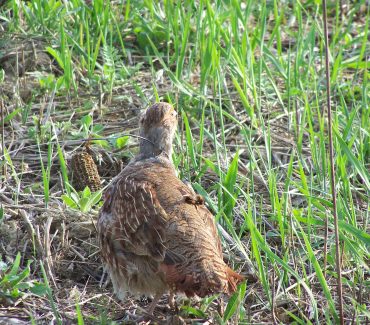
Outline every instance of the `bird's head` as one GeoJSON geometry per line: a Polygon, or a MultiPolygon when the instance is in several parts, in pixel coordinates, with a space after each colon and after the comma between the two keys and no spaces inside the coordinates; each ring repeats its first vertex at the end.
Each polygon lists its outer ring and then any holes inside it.
{"type": "Polygon", "coordinates": [[[172,105],[168,103],[161,102],[155,104],[148,108],[142,116],[139,123],[140,129],[140,136],[146,139],[140,140],[140,154],[145,157],[155,156],[159,154],[164,153],[171,157],[172,151],[172,145],[173,139],[177,126],[177,114],[172,105]]]}

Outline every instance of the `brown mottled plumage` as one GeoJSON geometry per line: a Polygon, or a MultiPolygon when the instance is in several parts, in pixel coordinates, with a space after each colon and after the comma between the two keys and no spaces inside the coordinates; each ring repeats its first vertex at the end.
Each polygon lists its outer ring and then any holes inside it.
{"type": "Polygon", "coordinates": [[[189,296],[197,295],[201,297],[220,292],[230,294],[235,291],[237,284],[244,278],[224,264],[221,245],[213,215],[209,211],[204,204],[204,200],[178,178],[171,160],[172,143],[177,124],[176,113],[171,105],[166,103],[158,103],[147,109],[140,121],[141,136],[147,139],[140,142],[140,153],[112,182],[105,194],[105,201],[99,216],[98,226],[102,258],[112,280],[115,292],[122,300],[127,293],[152,295],[156,296],[150,309],[151,313],[160,296],[167,291],[182,292],[189,296]]]}

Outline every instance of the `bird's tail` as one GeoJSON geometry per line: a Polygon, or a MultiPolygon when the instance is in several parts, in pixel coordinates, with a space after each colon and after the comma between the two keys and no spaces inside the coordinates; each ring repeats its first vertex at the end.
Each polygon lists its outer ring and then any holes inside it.
{"type": "Polygon", "coordinates": [[[226,271],[228,282],[228,294],[231,294],[235,292],[238,284],[245,280],[245,278],[241,275],[233,270],[229,267],[227,265],[226,271]]]}

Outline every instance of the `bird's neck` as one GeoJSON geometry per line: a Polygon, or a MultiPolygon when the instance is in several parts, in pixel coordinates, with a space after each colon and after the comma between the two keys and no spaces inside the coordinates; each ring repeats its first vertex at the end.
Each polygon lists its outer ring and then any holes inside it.
{"type": "Polygon", "coordinates": [[[140,154],[141,159],[145,159],[158,156],[162,154],[166,156],[171,160],[172,152],[172,145],[166,145],[160,146],[154,145],[151,143],[145,140],[141,140],[140,147],[139,156],[140,154]]]}
{"type": "Polygon", "coordinates": [[[140,140],[140,150],[139,155],[141,159],[145,159],[162,155],[166,155],[171,162],[172,151],[172,147],[173,135],[168,132],[164,130],[157,129],[150,132],[144,133],[146,132],[141,132],[141,136],[144,138],[140,140]]]}

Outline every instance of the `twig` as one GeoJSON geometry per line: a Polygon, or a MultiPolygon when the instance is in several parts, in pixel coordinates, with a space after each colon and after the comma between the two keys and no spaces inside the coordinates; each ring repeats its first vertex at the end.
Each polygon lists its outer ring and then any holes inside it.
{"type": "Polygon", "coordinates": [[[27,213],[24,209],[19,209],[19,213],[21,216],[26,227],[28,234],[33,242],[36,252],[38,255],[38,256],[42,257],[43,255],[43,249],[41,241],[39,236],[37,236],[36,232],[29,217],[27,213]]]}
{"type": "MultiPolygon", "coordinates": [[[[79,305],[82,306],[90,301],[94,300],[95,299],[101,298],[102,297],[106,295],[104,294],[98,294],[94,295],[94,296],[81,301],[79,301],[79,305]]],[[[65,306],[64,309],[74,308],[76,307],[75,304],[72,304],[65,306]]]]}
{"type": "MultiPolygon", "coordinates": [[[[131,137],[138,138],[138,139],[146,141],[154,145],[154,143],[150,140],[139,135],[127,134],[122,133],[122,134],[115,136],[111,137],[91,138],[87,138],[72,140],[68,140],[60,141],[58,142],[64,145],[76,145],[81,143],[93,141],[110,140],[115,139],[126,136],[131,137]]],[[[54,141],[50,141],[37,144],[33,145],[24,146],[22,149],[36,148],[36,147],[44,145],[48,145],[50,143],[57,143],[57,140],[52,140],[54,141]]],[[[14,149],[16,150],[8,151],[8,154],[11,154],[15,152],[19,151],[19,149],[14,149]]],[[[2,160],[5,156],[3,153],[0,157],[2,160]]]]}
{"type": "Polygon", "coordinates": [[[70,246],[70,249],[83,261],[87,260],[86,259],[83,255],[76,250],[73,246],[70,246]]]}
{"type": "Polygon", "coordinates": [[[271,308],[273,323],[275,325],[277,324],[277,318],[275,312],[276,305],[275,304],[276,300],[275,302],[275,268],[273,265],[272,280],[271,297],[271,308]]]}
{"type": "Polygon", "coordinates": [[[328,34],[327,21],[326,0],[323,0],[322,4],[323,10],[324,29],[325,45],[325,59],[326,75],[327,97],[327,113],[328,123],[329,145],[330,166],[331,172],[330,178],[331,184],[331,189],[333,205],[333,211],[335,234],[336,263],[337,279],[337,283],[338,301],[340,324],[344,324],[343,305],[342,279],[341,276],[341,261],[340,250],[339,233],[337,211],[336,196],[335,177],[334,154],[332,134],[332,125],[331,104],[330,100],[331,96],[330,91],[330,77],[329,54],[329,45],[328,34]]]}
{"type": "Polygon", "coordinates": [[[50,229],[53,219],[53,217],[49,216],[44,226],[44,259],[46,266],[46,270],[55,287],[58,288],[57,282],[55,280],[53,273],[53,262],[51,250],[51,244],[52,240],[50,238],[50,229]]]}
{"type": "MultiPolygon", "coordinates": [[[[2,127],[1,150],[2,149],[1,155],[5,158],[5,130],[4,111],[4,104],[2,98],[0,100],[1,115],[2,127]]],[[[5,162],[3,166],[3,171],[4,181],[5,183],[6,175],[6,168],[7,164],[5,162]]],[[[1,159],[3,159],[2,157],[1,159]]]]}

